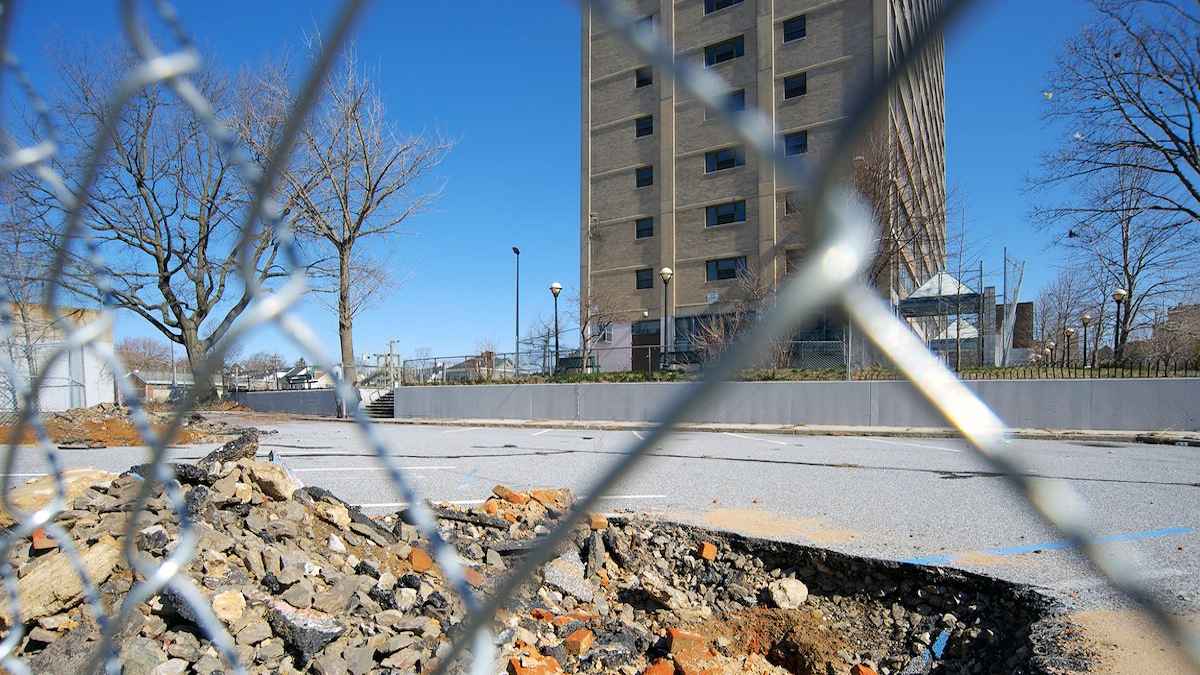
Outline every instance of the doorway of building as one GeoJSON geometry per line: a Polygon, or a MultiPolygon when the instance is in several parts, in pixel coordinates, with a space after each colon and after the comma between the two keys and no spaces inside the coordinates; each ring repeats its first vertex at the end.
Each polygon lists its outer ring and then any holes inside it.
{"type": "Polygon", "coordinates": [[[632,351],[631,358],[632,370],[636,372],[651,372],[658,369],[661,349],[661,334],[660,321],[656,320],[638,321],[632,325],[631,347],[632,351]]]}

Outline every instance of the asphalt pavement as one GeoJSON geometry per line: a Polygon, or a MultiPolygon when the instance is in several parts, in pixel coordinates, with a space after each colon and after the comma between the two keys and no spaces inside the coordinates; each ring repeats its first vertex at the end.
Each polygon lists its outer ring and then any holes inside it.
{"type": "MultiPolygon", "coordinates": [[[[1080,609],[1105,609],[1121,604],[1071,547],[1039,520],[1025,501],[959,440],[687,432],[672,436],[604,497],[607,512],[638,511],[710,527],[813,544],[859,555],[961,567],[1039,586],[1080,609]]],[[[1139,573],[1171,607],[1186,614],[1200,609],[1200,449],[1124,442],[1020,440],[1011,447],[1044,480],[1065,481],[1081,493],[1090,506],[1092,520],[1112,547],[1135,551],[1142,557],[1139,573]]],[[[398,465],[421,493],[436,501],[478,503],[499,483],[521,489],[563,485],[584,494],[599,471],[630,446],[645,431],[412,426],[384,424],[378,427],[398,465]]],[[[270,452],[304,483],[323,487],[375,514],[400,508],[397,491],[353,425],[333,421],[257,420],[247,422],[279,433],[263,436],[260,455],[270,452]]],[[[118,472],[147,459],[143,448],[60,451],[64,467],[94,466],[118,472]]],[[[46,465],[33,448],[22,448],[12,478],[19,481],[45,473],[46,465]]],[[[200,459],[214,444],[173,448],[173,461],[200,459]]]]}

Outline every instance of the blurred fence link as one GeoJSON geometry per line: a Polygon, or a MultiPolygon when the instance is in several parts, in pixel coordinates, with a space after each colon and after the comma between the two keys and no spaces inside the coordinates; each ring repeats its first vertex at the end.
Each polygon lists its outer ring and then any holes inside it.
{"type": "MultiPolygon", "coordinates": [[[[779,292],[773,309],[699,374],[699,379],[661,412],[662,424],[637,441],[596,479],[556,529],[544,536],[486,598],[473,595],[456,554],[442,538],[429,508],[394,461],[390,450],[359,405],[352,385],[341,380],[332,358],[310,328],[290,311],[307,291],[299,253],[273,199],[281,169],[335,59],[364,3],[360,0],[346,0],[323,35],[323,48],[303,83],[273,152],[260,162],[251,161],[188,77],[198,72],[201,57],[165,0],[154,1],[155,16],[175,41],[165,53],[152,41],[137,0],[119,2],[125,38],[138,57],[110,94],[110,111],[121,112],[138,90],[164,86],[189,108],[213,140],[234,155],[236,167],[255,188],[239,244],[240,277],[255,299],[241,319],[209,353],[195,375],[202,381],[220,372],[225,354],[248,334],[272,324],[327,376],[411,513],[448,582],[462,598],[468,614],[454,630],[454,646],[435,669],[445,673],[469,649],[471,673],[492,672],[495,655],[491,634],[496,614],[553,554],[596,502],[695,406],[721,395],[722,382],[755,365],[762,354],[824,308],[839,305],[856,330],[922,394],[1045,520],[1080,548],[1098,570],[1180,642],[1193,664],[1200,664],[1200,645],[1165,610],[1138,578],[1127,553],[1100,547],[1082,499],[1065,484],[1037,480],[1011,455],[1003,424],[925,347],[861,279],[876,239],[869,209],[839,186],[852,145],[880,110],[884,92],[971,2],[948,0],[938,3],[919,37],[892,58],[888,79],[865,93],[846,117],[827,162],[801,165],[786,158],[768,119],[751,109],[731,111],[722,102],[727,86],[712,72],[677,56],[649,27],[609,0],[585,1],[585,10],[620,34],[662,74],[722,116],[747,147],[813,198],[816,234],[807,259],[779,292]],[[284,242],[292,274],[274,289],[263,288],[254,276],[248,245],[266,227],[284,242]]],[[[28,672],[28,667],[13,655],[24,635],[14,569],[6,563],[10,549],[41,527],[59,542],[83,582],[86,602],[104,631],[89,668],[120,672],[113,637],[134,610],[168,586],[191,607],[199,625],[234,672],[244,672],[229,635],[195,586],[178,571],[195,555],[196,540],[167,460],[167,444],[196,403],[194,389],[183,399],[166,430],[153,430],[136,394],[123,378],[117,378],[157,474],[144,482],[133,509],[134,516],[145,509],[147,499],[161,484],[180,521],[180,540],[166,562],[149,566],[135,550],[137,517],[129,518],[124,554],[140,578],[111,616],[105,610],[69,538],[55,520],[66,506],[60,463],[37,414],[35,393],[52,382],[40,373],[29,378],[0,354],[4,374],[18,385],[18,434],[32,427],[59,491],[49,504],[31,514],[19,511],[8,496],[17,447],[9,446],[1,484],[3,505],[16,523],[0,539],[0,570],[8,594],[11,629],[0,643],[0,660],[11,673],[28,672]]],[[[17,170],[34,172],[68,212],[59,234],[65,246],[88,247],[82,222],[92,186],[109,150],[112,128],[101,128],[72,190],[54,168],[55,147],[49,114],[8,49],[8,34],[18,2],[0,2],[0,50],[5,58],[0,91],[21,90],[46,133],[46,140],[21,148],[5,134],[0,177],[17,170]]],[[[114,372],[125,372],[110,346],[100,340],[114,321],[111,309],[73,330],[49,358],[47,368],[81,347],[105,361],[114,372]]],[[[489,373],[544,369],[545,359],[515,355],[508,366],[497,355],[487,358],[466,357],[457,365],[489,373]]],[[[55,259],[44,305],[57,312],[58,278],[64,273],[65,253],[55,259]]],[[[411,375],[416,380],[455,367],[415,364],[411,375]]],[[[96,288],[109,289],[109,280],[97,272],[96,288]]],[[[5,317],[0,332],[9,329],[12,317],[5,317]]],[[[651,347],[644,358],[656,362],[651,347]]]]}

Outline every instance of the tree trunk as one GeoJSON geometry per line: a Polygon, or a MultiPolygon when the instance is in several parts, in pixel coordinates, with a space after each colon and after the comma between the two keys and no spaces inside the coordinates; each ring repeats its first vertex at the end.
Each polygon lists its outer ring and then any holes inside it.
{"type": "Polygon", "coordinates": [[[200,367],[206,356],[206,349],[198,336],[196,328],[185,322],[181,332],[183,345],[187,356],[188,368],[193,378],[192,386],[195,390],[196,401],[200,403],[212,402],[218,398],[218,392],[211,376],[200,380],[200,367]]]}
{"type": "Polygon", "coordinates": [[[352,386],[357,385],[355,362],[353,348],[353,320],[350,304],[350,256],[351,250],[348,245],[341,249],[339,257],[338,321],[338,325],[343,376],[345,382],[352,386]]]}

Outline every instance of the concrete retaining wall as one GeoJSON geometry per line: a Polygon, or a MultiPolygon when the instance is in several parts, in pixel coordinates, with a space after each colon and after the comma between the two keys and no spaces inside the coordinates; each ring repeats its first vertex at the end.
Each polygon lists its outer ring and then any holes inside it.
{"type": "MultiPolygon", "coordinates": [[[[1147,430],[1200,430],[1200,379],[1122,379],[1110,380],[975,381],[966,383],[1010,426],[1022,428],[1147,430]]],[[[516,419],[606,421],[651,421],[688,383],[615,383],[591,384],[408,386],[395,389],[396,416],[403,418],[516,419]]],[[[718,399],[687,416],[691,422],[925,427],[947,426],[930,406],[917,396],[912,385],[901,381],[874,382],[740,382],[727,384],[718,399]]]]}
{"type": "Polygon", "coordinates": [[[231,399],[257,412],[274,412],[311,415],[337,416],[336,396],[333,389],[314,389],[314,390],[236,392],[231,394],[231,399]]]}

